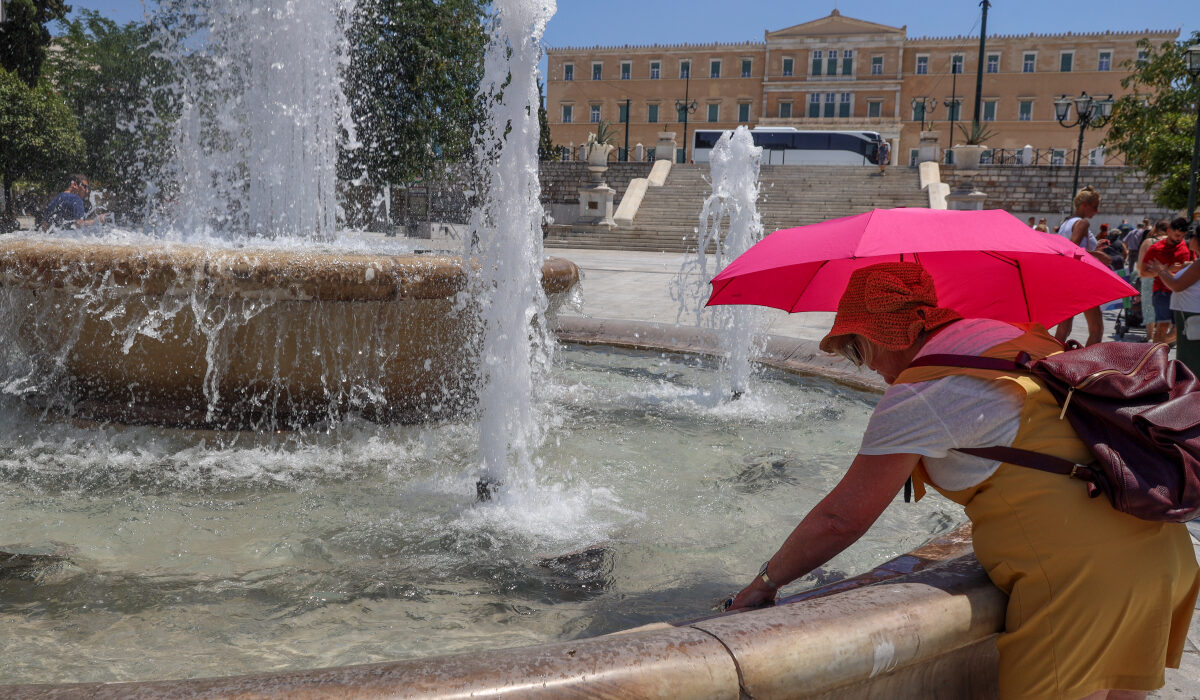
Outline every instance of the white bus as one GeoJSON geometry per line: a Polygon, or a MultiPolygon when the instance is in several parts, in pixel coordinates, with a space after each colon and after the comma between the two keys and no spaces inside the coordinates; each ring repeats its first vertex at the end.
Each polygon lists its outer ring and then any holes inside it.
{"type": "MultiPolygon", "coordinates": [[[[876,132],[864,131],[798,130],[793,127],[761,127],[750,130],[754,143],[763,148],[762,165],[876,165],[882,137],[876,132]]],[[[711,151],[725,130],[696,130],[693,140],[693,163],[709,163],[711,151]]]]}

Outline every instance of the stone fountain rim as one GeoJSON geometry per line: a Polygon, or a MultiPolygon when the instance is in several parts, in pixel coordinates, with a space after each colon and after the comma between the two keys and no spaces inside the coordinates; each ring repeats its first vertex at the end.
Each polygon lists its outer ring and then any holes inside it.
{"type": "MultiPolygon", "coordinates": [[[[131,244],[90,240],[29,237],[0,241],[0,285],[74,290],[95,287],[98,273],[106,277],[111,290],[134,289],[145,295],[187,294],[199,284],[207,285],[213,293],[284,300],[352,302],[389,301],[400,299],[449,299],[466,288],[469,279],[460,255],[423,253],[402,254],[265,248],[218,248],[182,243],[131,244]]],[[[577,265],[563,258],[547,256],[543,263],[543,288],[548,295],[567,292],[580,279],[577,265]]]]}

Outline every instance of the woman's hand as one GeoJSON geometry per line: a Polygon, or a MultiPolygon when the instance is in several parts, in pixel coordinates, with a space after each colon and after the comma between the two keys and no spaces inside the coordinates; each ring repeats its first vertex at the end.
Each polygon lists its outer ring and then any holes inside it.
{"type": "Polygon", "coordinates": [[[733,601],[728,610],[733,611],[744,609],[750,609],[769,606],[774,603],[776,597],[777,589],[771,589],[762,582],[760,577],[756,577],[754,581],[735,595],[733,601]]]}

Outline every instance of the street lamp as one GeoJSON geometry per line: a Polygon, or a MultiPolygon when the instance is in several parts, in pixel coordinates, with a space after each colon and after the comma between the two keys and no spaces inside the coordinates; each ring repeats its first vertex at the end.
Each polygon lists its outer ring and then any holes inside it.
{"type": "Polygon", "coordinates": [[[687,164],[688,142],[687,130],[688,126],[688,115],[695,113],[699,106],[695,100],[689,100],[690,90],[690,70],[691,66],[689,62],[685,78],[685,97],[683,101],[676,100],[675,105],[677,112],[677,116],[681,114],[684,132],[683,135],[684,163],[687,164]]]}
{"type": "MultiPolygon", "coordinates": [[[[1198,172],[1200,172],[1200,94],[1197,96],[1197,119],[1195,129],[1188,195],[1188,221],[1192,222],[1195,216],[1198,172]]],[[[1200,43],[1190,47],[1185,51],[1187,70],[1195,83],[1200,76],[1200,43]]]]}
{"type": "Polygon", "coordinates": [[[911,102],[914,112],[920,110],[921,120],[921,132],[925,131],[926,115],[934,110],[937,105],[937,99],[924,96],[913,98],[911,102]]]}
{"type": "Polygon", "coordinates": [[[1088,127],[1101,128],[1106,124],[1111,116],[1114,103],[1111,95],[1094,98],[1084,92],[1076,97],[1062,96],[1054,102],[1056,118],[1060,125],[1066,128],[1079,127],[1079,135],[1075,158],[1073,183],[1071,193],[1072,202],[1071,207],[1073,212],[1073,199],[1078,189],[1080,163],[1085,131],[1088,127]],[[1073,123],[1067,123],[1073,104],[1077,117],[1073,123]]]}

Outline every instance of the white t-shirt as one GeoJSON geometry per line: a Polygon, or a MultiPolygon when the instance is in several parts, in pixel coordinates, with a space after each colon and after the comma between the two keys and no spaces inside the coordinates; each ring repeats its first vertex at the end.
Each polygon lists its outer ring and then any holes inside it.
{"type": "MultiPolygon", "coordinates": [[[[1081,220],[1083,217],[1072,217],[1063,222],[1063,223],[1056,232],[1058,235],[1062,236],[1068,240],[1071,240],[1074,226],[1076,222],[1081,220]]],[[[1089,221],[1089,226],[1086,237],[1081,242],[1081,247],[1090,252],[1095,250],[1098,246],[1098,240],[1091,231],[1089,221]]]]}
{"type": "MultiPolygon", "coordinates": [[[[908,453],[923,455],[927,472],[935,485],[947,490],[961,490],[977,485],[989,477],[999,467],[999,462],[949,451],[958,447],[1011,446],[1018,432],[1023,404],[1019,394],[1001,389],[989,381],[973,377],[957,375],[935,380],[890,386],[871,415],[859,452],[871,455],[908,453]]],[[[930,339],[918,355],[941,354],[979,355],[992,347],[1022,335],[1021,329],[1003,322],[983,319],[969,319],[950,324],[930,339]]]]}
{"type": "MultiPolygon", "coordinates": [[[[1197,281],[1183,291],[1176,292],[1172,292],[1169,307],[1171,310],[1180,311],[1191,313],[1200,313],[1200,281],[1197,281]]],[[[1192,265],[1197,264],[1197,262],[1192,262],[1174,275],[1176,279],[1183,275],[1192,265]]]]}

